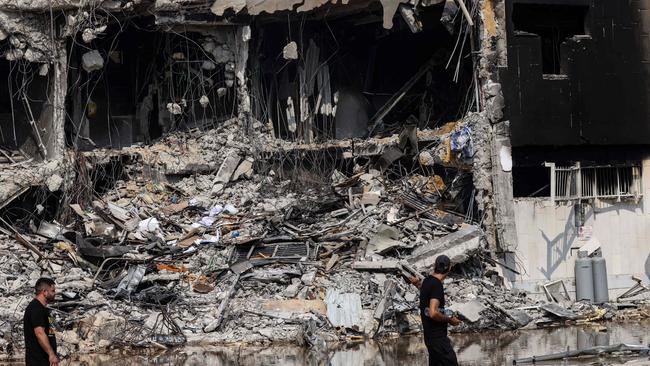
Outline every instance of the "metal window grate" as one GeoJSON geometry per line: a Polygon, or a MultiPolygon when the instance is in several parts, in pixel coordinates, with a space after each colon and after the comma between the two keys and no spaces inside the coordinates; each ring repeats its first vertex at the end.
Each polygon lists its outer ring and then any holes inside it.
{"type": "Polygon", "coordinates": [[[590,166],[582,166],[579,162],[571,166],[557,166],[553,163],[545,163],[545,166],[550,168],[551,200],[556,201],[563,201],[609,199],[619,201],[626,199],[637,199],[642,196],[641,183],[641,169],[640,164],[636,163],[616,165],[590,166]]]}
{"type": "Polygon", "coordinates": [[[285,243],[280,243],[261,245],[241,245],[237,246],[233,256],[232,262],[247,260],[267,259],[271,258],[280,259],[298,259],[310,256],[309,244],[301,242],[287,242],[285,243]]]}

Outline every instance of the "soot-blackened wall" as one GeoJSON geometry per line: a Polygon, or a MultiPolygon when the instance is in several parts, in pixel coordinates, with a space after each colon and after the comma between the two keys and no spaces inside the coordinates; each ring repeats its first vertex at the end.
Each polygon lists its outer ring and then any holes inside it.
{"type": "Polygon", "coordinates": [[[508,67],[501,72],[507,106],[506,114],[511,123],[512,146],[542,145],[629,144],[643,144],[650,141],[649,79],[650,75],[650,4],[643,1],[577,0],[507,0],[508,67]]]}

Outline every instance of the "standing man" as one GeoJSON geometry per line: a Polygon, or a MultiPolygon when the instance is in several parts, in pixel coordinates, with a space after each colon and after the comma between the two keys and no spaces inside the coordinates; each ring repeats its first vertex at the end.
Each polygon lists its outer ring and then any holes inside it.
{"type": "Polygon", "coordinates": [[[35,297],[26,308],[23,320],[24,327],[25,353],[26,366],[58,366],[59,362],[56,353],[57,347],[52,318],[49,311],[46,307],[47,304],[54,300],[56,290],[54,281],[49,278],[40,278],[35,285],[35,297]]]}
{"type": "Polygon", "coordinates": [[[426,277],[421,283],[416,279],[412,279],[413,283],[420,288],[420,310],[425,343],[429,354],[429,366],[453,366],[458,365],[457,358],[447,334],[448,323],[454,326],[458,325],[462,322],[456,317],[449,316],[444,314],[445,300],[443,282],[451,270],[451,263],[449,258],[445,255],[441,255],[436,258],[434,268],[434,273],[430,276],[426,277]]]}

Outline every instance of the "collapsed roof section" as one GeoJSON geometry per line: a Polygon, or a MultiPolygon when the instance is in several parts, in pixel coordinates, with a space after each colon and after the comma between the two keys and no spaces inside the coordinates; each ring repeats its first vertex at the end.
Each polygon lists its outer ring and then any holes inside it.
{"type": "MultiPolygon", "coordinates": [[[[380,4],[383,12],[382,17],[383,28],[390,30],[393,26],[393,19],[399,8],[402,13],[412,14],[414,5],[425,7],[442,3],[445,0],[413,1],[391,0],[361,0],[357,1],[343,0],[285,0],[281,1],[265,0],[216,0],[209,10],[218,16],[223,16],[232,11],[236,14],[261,15],[265,13],[272,14],[284,11],[289,11],[297,13],[310,12],[314,18],[322,18],[327,17],[331,19],[344,15],[367,13],[380,4]]],[[[163,0],[156,3],[167,2],[163,0]]]]}

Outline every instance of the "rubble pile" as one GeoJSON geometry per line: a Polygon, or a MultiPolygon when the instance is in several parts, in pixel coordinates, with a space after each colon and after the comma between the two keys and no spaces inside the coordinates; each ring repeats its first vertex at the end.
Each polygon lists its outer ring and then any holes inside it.
{"type": "MultiPolygon", "coordinates": [[[[172,134],[155,146],[126,148],[121,154],[132,157],[93,186],[91,200],[67,201],[57,219],[45,220],[38,209],[11,224],[5,220],[0,239],[0,292],[0,346],[7,355],[22,347],[22,311],[32,296],[32,284],[42,275],[56,279],[58,299],[52,305],[58,326],[62,354],[103,351],[112,347],[172,347],[187,344],[244,343],[260,345],[284,342],[321,347],[344,341],[420,332],[418,289],[409,282],[430,272],[436,256],[446,253],[457,265],[446,284],[449,307],[466,321],[458,330],[508,329],[553,324],[586,317],[598,309],[581,309],[576,314],[558,305],[536,302],[524,292],[504,287],[501,264],[490,257],[479,222],[473,221],[474,211],[463,209],[465,180],[462,169],[448,175],[396,174],[381,154],[377,164],[356,165],[347,171],[332,169],[321,177],[291,166],[292,179],[287,179],[287,168],[251,148],[234,124],[209,133],[172,134]],[[178,158],[181,153],[197,159],[178,158]]],[[[92,171],[113,160],[94,153],[92,171]]],[[[78,193],[82,190],[75,186],[66,188],[78,193]]]]}

